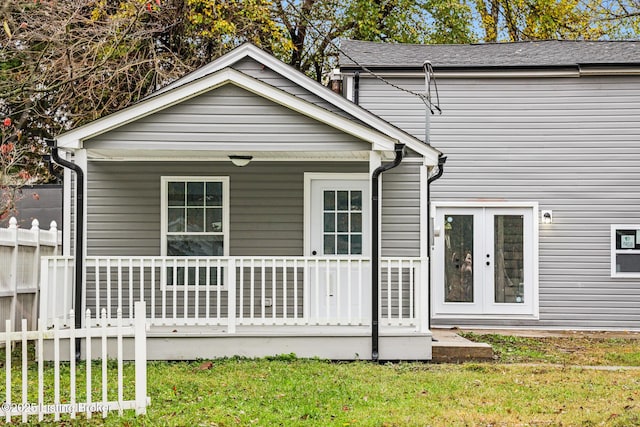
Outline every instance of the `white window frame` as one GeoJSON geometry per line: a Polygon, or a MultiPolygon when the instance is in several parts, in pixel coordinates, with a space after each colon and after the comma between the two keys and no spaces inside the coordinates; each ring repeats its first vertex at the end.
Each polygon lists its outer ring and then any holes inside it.
{"type": "MultiPolygon", "coordinates": [[[[616,267],[617,255],[622,254],[636,254],[640,255],[640,249],[616,249],[616,231],[622,229],[631,229],[640,230],[640,224],[613,224],[611,227],[610,249],[611,255],[611,278],[640,278],[640,271],[636,272],[618,272],[616,267]]],[[[636,239],[636,244],[640,243],[636,239]]]]}
{"type": "MultiPolygon", "coordinates": [[[[223,235],[223,257],[229,257],[229,217],[230,206],[229,187],[229,176],[161,176],[161,257],[167,257],[167,237],[172,234],[189,235],[223,235]],[[222,232],[211,232],[169,233],[167,230],[168,216],[168,182],[222,182],[222,232]]],[[[224,273],[222,289],[226,289],[227,277],[227,272],[225,268],[224,273]]],[[[175,286],[164,283],[162,284],[168,288],[172,288],[175,286]]],[[[178,289],[185,285],[177,285],[178,289]]]]}

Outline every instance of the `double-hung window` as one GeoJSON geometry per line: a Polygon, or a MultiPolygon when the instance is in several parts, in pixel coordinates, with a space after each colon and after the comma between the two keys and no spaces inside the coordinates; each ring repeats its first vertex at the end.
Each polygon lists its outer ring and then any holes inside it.
{"type": "MultiPolygon", "coordinates": [[[[229,177],[162,177],[162,231],[161,252],[163,256],[176,257],[204,257],[227,256],[229,252],[229,177]]],[[[218,285],[218,280],[223,281],[222,276],[210,262],[208,271],[204,260],[197,264],[188,262],[177,268],[170,265],[167,269],[166,285],[185,284],[194,285],[197,277],[198,284],[218,285]]]]}
{"type": "Polygon", "coordinates": [[[640,225],[613,225],[611,228],[611,277],[640,277],[640,225]]]}

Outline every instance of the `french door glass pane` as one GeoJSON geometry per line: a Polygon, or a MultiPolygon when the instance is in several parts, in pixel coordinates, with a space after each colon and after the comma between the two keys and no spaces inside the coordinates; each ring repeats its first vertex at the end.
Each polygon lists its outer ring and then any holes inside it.
{"type": "Polygon", "coordinates": [[[494,287],[495,303],[524,303],[524,221],[522,215],[494,215],[494,222],[494,287]]]}
{"type": "Polygon", "coordinates": [[[473,249],[474,245],[474,238],[473,215],[450,215],[444,214],[445,244],[445,302],[465,302],[472,303],[474,294],[473,271],[472,264],[474,257],[473,249]]]}

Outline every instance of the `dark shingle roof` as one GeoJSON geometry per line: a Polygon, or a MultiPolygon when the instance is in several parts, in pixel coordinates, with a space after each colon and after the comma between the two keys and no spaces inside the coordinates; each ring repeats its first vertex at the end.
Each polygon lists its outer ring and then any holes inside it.
{"type": "Polygon", "coordinates": [[[458,45],[428,45],[400,44],[342,40],[340,47],[349,57],[342,53],[340,55],[340,66],[347,67],[361,65],[373,68],[421,67],[425,60],[430,61],[435,68],[510,67],[548,67],[588,65],[640,64],[640,41],[539,41],[508,43],[489,43],[458,45]]]}

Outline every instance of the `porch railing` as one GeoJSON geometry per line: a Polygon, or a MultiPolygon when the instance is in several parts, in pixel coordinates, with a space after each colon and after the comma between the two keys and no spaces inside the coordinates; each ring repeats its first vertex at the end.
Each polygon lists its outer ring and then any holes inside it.
{"type": "MultiPolygon", "coordinates": [[[[339,258],[299,257],[88,257],[86,261],[82,308],[97,312],[105,309],[109,319],[114,318],[119,309],[131,323],[134,317],[134,301],[147,300],[147,319],[153,325],[212,325],[233,334],[238,326],[295,325],[339,325],[362,326],[370,325],[371,287],[370,259],[362,257],[339,258]]],[[[426,315],[426,285],[421,283],[427,276],[421,271],[427,263],[418,258],[382,258],[380,269],[380,300],[381,326],[420,326],[419,317],[426,315]]],[[[42,262],[41,317],[50,323],[56,318],[67,324],[73,321],[67,314],[72,307],[74,261],[72,257],[46,257],[42,262]]]]}

